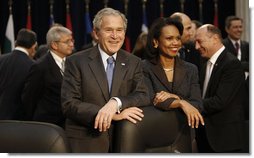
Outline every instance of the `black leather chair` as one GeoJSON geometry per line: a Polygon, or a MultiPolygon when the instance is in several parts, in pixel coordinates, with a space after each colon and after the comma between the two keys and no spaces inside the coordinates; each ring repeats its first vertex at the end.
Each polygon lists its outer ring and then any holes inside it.
{"type": "Polygon", "coordinates": [[[187,124],[187,120],[185,115],[182,111],[178,109],[174,109],[170,111],[163,111],[155,108],[154,106],[143,107],[144,117],[142,121],[134,124],[126,120],[122,121],[116,123],[114,133],[115,131],[113,150],[114,152],[137,153],[191,153],[192,151],[190,128],[187,124]]]}
{"type": "Polygon", "coordinates": [[[39,122],[29,121],[2,120],[0,122],[0,152],[3,153],[67,153],[71,152],[70,147],[68,143],[63,129],[60,127],[53,124],[39,122]]]}

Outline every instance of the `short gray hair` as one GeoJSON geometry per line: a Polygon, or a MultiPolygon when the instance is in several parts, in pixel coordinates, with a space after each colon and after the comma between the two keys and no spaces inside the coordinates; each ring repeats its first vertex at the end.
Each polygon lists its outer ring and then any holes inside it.
{"type": "Polygon", "coordinates": [[[51,27],[47,33],[46,37],[48,48],[51,48],[51,43],[53,42],[60,41],[60,40],[63,34],[64,35],[72,35],[72,31],[69,30],[69,29],[62,26],[54,26],[52,27],[51,27]]]}
{"type": "Polygon", "coordinates": [[[127,20],[124,14],[117,10],[110,8],[105,8],[101,10],[95,15],[95,17],[93,21],[93,27],[98,30],[101,28],[102,18],[105,16],[113,15],[114,16],[120,16],[122,19],[124,23],[124,29],[126,32],[127,26],[127,20]]]}

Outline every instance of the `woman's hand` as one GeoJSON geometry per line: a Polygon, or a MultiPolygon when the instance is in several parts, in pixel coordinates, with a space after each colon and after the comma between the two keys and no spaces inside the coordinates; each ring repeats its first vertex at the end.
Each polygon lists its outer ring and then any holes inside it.
{"type": "Polygon", "coordinates": [[[117,121],[121,120],[126,119],[135,124],[138,122],[136,121],[141,121],[144,116],[142,112],[143,112],[142,110],[136,107],[129,107],[131,108],[124,109],[120,114],[116,114],[113,116],[113,120],[117,121]]]}
{"type": "Polygon", "coordinates": [[[203,126],[204,124],[204,120],[202,116],[196,108],[186,101],[185,100],[181,100],[179,101],[180,105],[180,106],[186,115],[187,116],[189,127],[190,125],[193,129],[195,125],[195,128],[198,128],[200,122],[203,126]]]}
{"type": "Polygon", "coordinates": [[[167,92],[163,91],[156,93],[155,97],[153,101],[153,104],[156,105],[159,103],[164,102],[166,99],[171,98],[180,99],[178,96],[172,93],[167,92]]]}

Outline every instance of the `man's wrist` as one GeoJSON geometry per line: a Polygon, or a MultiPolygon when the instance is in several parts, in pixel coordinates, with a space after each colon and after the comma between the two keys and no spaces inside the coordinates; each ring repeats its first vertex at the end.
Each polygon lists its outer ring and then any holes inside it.
{"type": "Polygon", "coordinates": [[[120,99],[116,97],[114,97],[110,98],[116,100],[117,104],[116,111],[117,109],[117,113],[120,113],[122,109],[122,103],[120,99]]]}

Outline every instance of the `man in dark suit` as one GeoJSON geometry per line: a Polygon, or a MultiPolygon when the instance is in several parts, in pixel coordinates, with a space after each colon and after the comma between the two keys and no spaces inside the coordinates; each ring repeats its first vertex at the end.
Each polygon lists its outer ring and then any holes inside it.
{"type": "Polygon", "coordinates": [[[241,67],[240,61],[233,55],[227,51],[222,43],[221,31],[216,27],[210,24],[206,24],[197,29],[196,40],[196,47],[200,52],[201,56],[208,59],[206,64],[201,70],[200,83],[202,90],[204,111],[202,112],[205,120],[205,127],[202,126],[196,130],[196,138],[199,152],[205,153],[222,152],[239,152],[243,146],[242,138],[243,140],[243,107],[242,105],[244,81],[244,73],[241,67]]]}
{"type": "Polygon", "coordinates": [[[48,53],[36,61],[34,65],[31,68],[23,91],[22,100],[26,110],[26,119],[31,120],[52,123],[62,127],[64,127],[65,122],[65,118],[63,115],[61,107],[61,87],[64,69],[64,65],[61,65],[64,63],[66,56],[70,55],[74,47],[74,42],[72,36],[72,32],[68,29],[64,27],[60,26],[55,26],[50,29],[47,34],[47,45],[49,49],[48,53]]]}
{"type": "Polygon", "coordinates": [[[23,119],[23,110],[21,100],[21,95],[25,80],[28,74],[30,68],[33,63],[32,59],[31,59],[36,50],[37,42],[37,38],[36,33],[30,30],[25,29],[21,29],[18,33],[16,42],[16,46],[14,50],[10,53],[0,56],[0,113],[0,119],[8,119],[13,120],[11,119],[19,120],[23,119]]]}
{"type": "Polygon", "coordinates": [[[235,16],[229,16],[226,18],[225,25],[225,29],[228,35],[223,41],[224,46],[229,50],[229,52],[236,56],[241,62],[242,68],[244,69],[245,73],[245,83],[246,93],[244,101],[245,115],[245,119],[248,120],[249,120],[249,44],[247,41],[241,40],[241,36],[243,32],[243,19],[240,18],[235,16]]]}
{"type": "Polygon", "coordinates": [[[73,152],[110,152],[112,141],[113,121],[125,119],[135,123],[143,118],[142,110],[136,106],[143,106],[149,103],[149,99],[144,81],[144,77],[142,71],[141,62],[139,58],[121,49],[124,41],[127,24],[127,20],[123,14],[116,10],[109,8],[105,8],[97,13],[93,21],[95,35],[98,40],[98,45],[91,48],[75,54],[67,58],[65,75],[63,80],[62,89],[62,105],[63,111],[67,118],[66,123],[66,133],[71,145],[73,152]]]}
{"type": "Polygon", "coordinates": [[[249,72],[249,44],[247,41],[241,40],[241,36],[243,32],[243,21],[241,18],[234,16],[230,16],[226,18],[225,25],[225,29],[228,35],[223,41],[224,46],[234,55],[241,61],[243,67],[245,72],[249,72]],[[236,41],[238,44],[238,50],[236,47],[236,41]]]}

